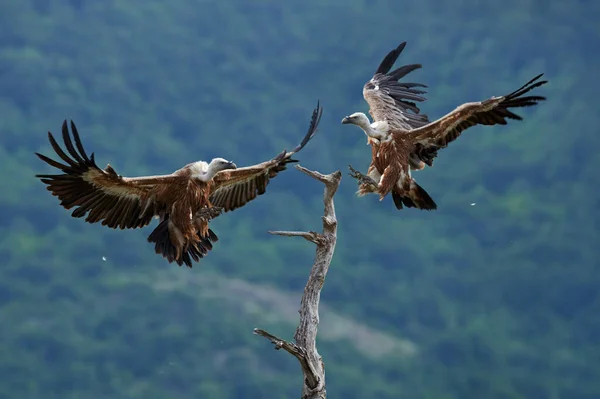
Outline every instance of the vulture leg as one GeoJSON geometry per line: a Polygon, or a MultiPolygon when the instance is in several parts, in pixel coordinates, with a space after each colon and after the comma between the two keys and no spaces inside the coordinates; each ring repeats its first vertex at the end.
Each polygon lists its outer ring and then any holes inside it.
{"type": "Polygon", "coordinates": [[[378,187],[378,183],[375,180],[368,176],[363,174],[355,169],[350,165],[349,166],[350,171],[349,175],[353,178],[357,179],[359,185],[363,185],[372,186],[376,191],[378,187]]]}
{"type": "Polygon", "coordinates": [[[196,212],[196,218],[200,218],[208,221],[220,216],[223,211],[223,207],[210,206],[212,207],[203,208],[196,212]]]}

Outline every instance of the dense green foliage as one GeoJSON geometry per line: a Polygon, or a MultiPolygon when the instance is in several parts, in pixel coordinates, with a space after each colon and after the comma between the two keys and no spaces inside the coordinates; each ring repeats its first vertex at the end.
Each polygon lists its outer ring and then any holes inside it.
{"type": "Polygon", "coordinates": [[[0,398],[20,399],[185,398],[297,398],[301,382],[297,362],[250,333],[255,326],[291,338],[301,291],[313,258],[313,246],[299,240],[270,237],[267,229],[319,229],[322,187],[292,168],[270,183],[268,194],[212,224],[221,239],[204,262],[190,270],[165,263],[145,240],[151,229],[118,232],[71,218],[32,175],[48,170],[32,153],[50,151],[45,131],[59,132],[63,118],[74,119],[87,147],[103,167],[108,161],[122,175],[167,173],[191,161],[223,156],[241,165],[262,161],[298,143],[318,98],[326,108],[318,135],[298,156],[304,166],[326,172],[341,169],[345,174],[336,201],[340,226],[338,247],[323,293],[323,311],[319,345],[326,364],[331,398],[507,399],[584,399],[600,397],[599,190],[600,147],[598,93],[600,2],[585,1],[506,0],[502,2],[362,0],[332,1],[161,1],[3,0],[0,4],[0,251],[0,398]],[[508,93],[542,71],[551,82],[537,91],[549,101],[521,113],[526,119],[503,127],[474,127],[443,152],[433,167],[415,176],[440,206],[438,212],[396,211],[390,199],[355,198],[355,182],[346,176],[348,163],[365,171],[370,154],[361,130],[339,124],[343,116],[366,107],[360,91],[383,55],[404,39],[409,43],[399,62],[425,65],[410,77],[431,87],[421,109],[435,119],[462,103],[508,93]]]}

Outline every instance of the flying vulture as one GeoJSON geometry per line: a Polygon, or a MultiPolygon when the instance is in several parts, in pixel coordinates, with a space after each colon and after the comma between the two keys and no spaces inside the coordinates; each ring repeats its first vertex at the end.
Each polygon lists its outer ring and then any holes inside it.
{"type": "Polygon", "coordinates": [[[62,134],[67,153],[62,150],[50,132],[48,136],[51,146],[64,163],[58,162],[44,155],[35,153],[41,160],[60,170],[60,174],[36,174],[65,209],[75,208],[71,215],[76,218],[85,217],[87,223],[100,223],[110,228],[131,229],[145,227],[156,216],[160,224],[148,235],[148,241],[155,244],[156,253],[162,255],[169,263],[176,262],[180,267],[184,264],[191,268],[193,260],[197,262],[206,255],[218,238],[209,227],[209,220],[218,216],[223,212],[233,211],[265,193],[269,181],[287,168],[287,163],[298,162],[291,157],[303,148],[315,134],[322,115],[322,107],[317,103],[307,134],[299,145],[290,152],[284,151],[272,159],[252,166],[238,168],[233,162],[220,158],[213,158],[210,163],[202,161],[190,163],[168,175],[137,177],[122,177],[109,164],[102,170],[96,165],[93,152],[89,157],[85,152],[74,122],[70,123],[73,140],[70,136],[66,119],[62,126],[62,134]]]}
{"type": "MultiPolygon", "coordinates": [[[[361,196],[371,192],[378,193],[381,201],[391,190],[393,201],[398,210],[404,206],[427,210],[437,209],[437,205],[423,188],[419,186],[411,176],[411,169],[421,169],[415,160],[431,166],[438,150],[446,147],[468,128],[477,125],[507,125],[507,119],[522,120],[522,117],[514,113],[509,109],[536,105],[546,97],[522,95],[548,82],[538,80],[543,74],[538,75],[516,91],[506,95],[478,102],[465,103],[436,121],[430,122],[424,117],[415,116],[400,110],[411,108],[401,103],[399,96],[402,89],[399,83],[391,82],[396,76],[394,72],[387,74],[391,77],[386,81],[376,73],[374,79],[365,86],[365,96],[370,102],[372,115],[382,119],[370,125],[364,113],[355,113],[342,119],[342,124],[354,124],[360,127],[368,137],[376,141],[372,146],[372,161],[366,176],[350,167],[352,177],[358,179],[359,187],[357,194],[361,196]],[[371,83],[375,85],[373,89],[367,89],[371,83]],[[387,86],[383,86],[378,82],[386,82],[387,86]],[[399,126],[403,122],[405,126],[399,126]]],[[[388,55],[382,64],[389,58],[394,58],[388,55]]]]}

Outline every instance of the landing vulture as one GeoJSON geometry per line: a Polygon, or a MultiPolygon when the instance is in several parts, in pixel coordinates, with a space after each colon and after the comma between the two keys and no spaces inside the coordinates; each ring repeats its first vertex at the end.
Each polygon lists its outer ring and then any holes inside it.
{"type": "Polygon", "coordinates": [[[359,181],[358,196],[373,192],[378,193],[381,201],[391,190],[393,200],[397,209],[402,209],[403,206],[427,210],[437,209],[437,205],[423,188],[421,188],[411,176],[411,156],[417,152],[437,155],[437,151],[443,148],[460,136],[463,131],[475,125],[507,125],[507,119],[522,120],[522,117],[514,113],[509,109],[536,105],[546,97],[536,96],[522,96],[531,90],[546,83],[546,80],[540,81],[541,73],[517,90],[504,96],[493,97],[485,101],[465,103],[446,115],[437,120],[416,128],[389,128],[389,125],[380,125],[374,128],[361,122],[364,115],[355,115],[344,118],[343,122],[358,125],[369,137],[381,141],[372,154],[372,166],[366,176],[350,167],[352,176],[359,181]]]}
{"type": "Polygon", "coordinates": [[[84,217],[87,223],[100,223],[110,228],[131,229],[145,227],[156,216],[160,224],[148,235],[148,241],[155,244],[155,251],[171,262],[192,267],[192,261],[198,261],[206,255],[218,238],[209,227],[209,220],[225,212],[232,211],[243,206],[265,192],[270,180],[286,169],[288,163],[298,162],[291,157],[303,148],[315,134],[322,114],[322,107],[317,103],[307,134],[299,145],[290,152],[284,151],[272,159],[256,165],[238,168],[233,162],[220,158],[213,158],[210,163],[202,161],[193,162],[168,175],[136,177],[122,177],[109,164],[101,170],[95,162],[93,153],[87,156],[75,125],[71,120],[71,140],[66,119],[62,126],[62,134],[67,154],[57,143],[52,134],[48,132],[49,141],[56,154],[62,159],[62,163],[36,152],[39,158],[51,166],[59,170],[59,174],[36,174],[65,209],[74,209],[71,215],[76,218],[84,217]]]}

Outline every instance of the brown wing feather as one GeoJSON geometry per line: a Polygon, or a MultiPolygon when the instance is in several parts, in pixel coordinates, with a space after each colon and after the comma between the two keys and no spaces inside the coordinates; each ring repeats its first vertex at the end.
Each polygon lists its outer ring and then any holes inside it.
{"type": "Polygon", "coordinates": [[[516,108],[536,105],[539,101],[543,101],[546,97],[536,96],[521,96],[529,91],[548,82],[546,80],[533,83],[544,74],[540,74],[517,90],[505,96],[492,98],[481,102],[466,103],[458,107],[453,111],[445,116],[421,128],[413,130],[409,133],[417,145],[417,150],[432,151],[447,147],[449,143],[455,140],[467,129],[476,125],[507,125],[507,119],[522,120],[522,117],[512,112],[509,108],[516,108]]]}
{"type": "Polygon", "coordinates": [[[49,131],[48,136],[50,143],[56,153],[66,164],[58,162],[42,154],[35,153],[40,159],[63,172],[59,174],[41,174],[35,175],[46,185],[48,190],[61,201],[60,205],[67,209],[76,208],[72,213],[72,217],[81,218],[87,214],[85,221],[89,223],[95,223],[99,222],[111,228],[136,228],[145,226],[151,221],[153,216],[164,210],[164,205],[156,198],[160,196],[160,187],[173,176],[157,176],[130,178],[119,176],[109,164],[105,169],[101,169],[96,165],[93,153],[88,157],[84,149],[75,125],[71,120],[71,127],[74,143],[69,134],[66,119],[62,126],[62,134],[68,156],[60,147],[49,131]]]}
{"type": "Polygon", "coordinates": [[[301,150],[316,133],[322,114],[322,108],[318,102],[317,106],[313,112],[311,122],[308,131],[300,145],[290,152],[284,151],[274,158],[268,161],[252,166],[229,170],[225,170],[217,173],[213,179],[214,187],[210,197],[210,201],[213,206],[220,207],[225,211],[231,211],[241,207],[266,192],[266,188],[270,180],[287,168],[287,163],[298,162],[290,157],[301,150]]]}
{"type": "Polygon", "coordinates": [[[375,121],[388,121],[390,128],[408,130],[426,125],[429,121],[427,115],[421,114],[415,102],[421,102],[427,100],[421,95],[427,93],[414,87],[427,88],[425,84],[402,82],[398,81],[414,70],[421,68],[420,64],[405,65],[389,72],[406,45],[405,41],[395,49],[389,52],[382,61],[374,75],[363,87],[363,97],[370,107],[369,112],[375,121]]]}

